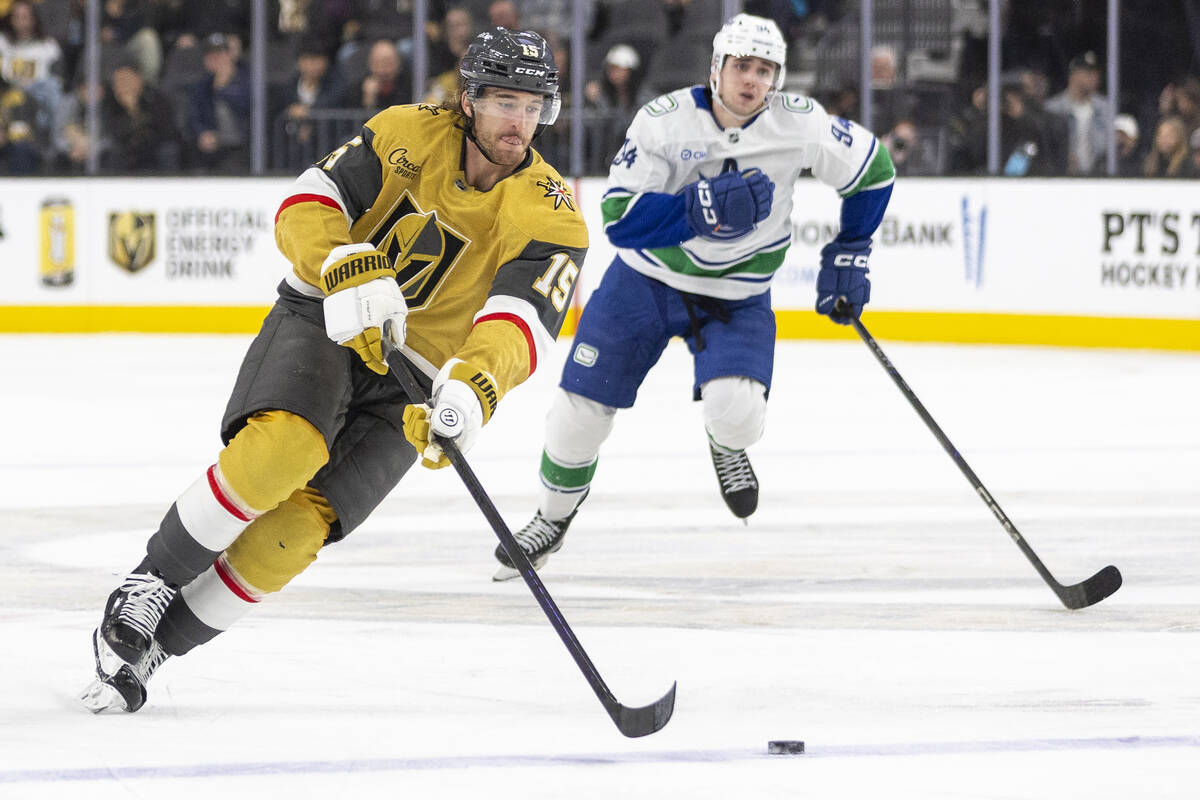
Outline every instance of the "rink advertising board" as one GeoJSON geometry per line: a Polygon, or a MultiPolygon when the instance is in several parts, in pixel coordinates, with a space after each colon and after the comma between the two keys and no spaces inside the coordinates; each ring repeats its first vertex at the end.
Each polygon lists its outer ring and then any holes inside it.
{"type": "MultiPolygon", "coordinates": [[[[892,339],[1200,349],[1200,201],[1189,182],[969,179],[900,179],[875,241],[871,261],[872,299],[867,318],[875,335],[892,339]]],[[[273,215],[291,185],[287,179],[7,179],[0,184],[0,331],[136,331],[253,332],[273,299],[276,285],[290,267],[273,242],[273,215]]],[[[820,248],[836,234],[839,203],[832,190],[808,179],[796,189],[792,246],[771,290],[781,338],[837,338],[853,335],[812,312],[820,248]]],[[[576,298],[581,304],[596,286],[613,252],[602,234],[599,205],[605,181],[585,178],[576,186],[592,239],[576,298]]]]}

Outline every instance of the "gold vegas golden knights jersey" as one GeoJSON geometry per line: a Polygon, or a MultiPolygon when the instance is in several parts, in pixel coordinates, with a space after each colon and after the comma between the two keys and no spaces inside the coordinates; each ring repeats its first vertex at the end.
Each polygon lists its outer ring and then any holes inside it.
{"type": "Polygon", "coordinates": [[[404,354],[430,377],[453,355],[492,373],[500,396],[529,376],[546,355],[560,329],[588,243],[586,227],[569,187],[558,173],[531,149],[521,169],[483,193],[465,182],[463,117],[443,108],[424,104],[390,107],[369,120],[358,135],[301,174],[277,213],[275,233],[278,246],[294,267],[280,292],[291,290],[315,299],[323,297],[318,281],[321,266],[331,247],[369,241],[393,258],[409,309],[404,354]]]}

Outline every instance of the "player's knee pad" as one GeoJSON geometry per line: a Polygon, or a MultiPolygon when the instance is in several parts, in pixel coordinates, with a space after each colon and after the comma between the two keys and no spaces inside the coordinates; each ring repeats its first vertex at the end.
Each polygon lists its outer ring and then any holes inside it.
{"type": "Polygon", "coordinates": [[[286,411],[271,410],[256,413],[220,453],[218,460],[223,477],[235,494],[249,507],[257,509],[272,509],[308,483],[329,458],[324,436],[304,418],[286,411]]]}
{"type": "Polygon", "coordinates": [[[716,443],[732,450],[742,450],[758,441],[762,435],[765,425],[767,403],[764,384],[742,375],[716,378],[705,383],[701,388],[703,414],[706,430],[716,443]]]}
{"type": "Polygon", "coordinates": [[[229,564],[253,590],[263,594],[278,591],[314,561],[328,534],[336,515],[327,500],[314,489],[307,487],[298,491],[247,527],[226,551],[229,564]]]}
{"type": "Polygon", "coordinates": [[[601,445],[612,430],[616,409],[559,388],[556,393],[546,420],[545,450],[553,459],[566,465],[578,465],[594,461],[601,445]]]}

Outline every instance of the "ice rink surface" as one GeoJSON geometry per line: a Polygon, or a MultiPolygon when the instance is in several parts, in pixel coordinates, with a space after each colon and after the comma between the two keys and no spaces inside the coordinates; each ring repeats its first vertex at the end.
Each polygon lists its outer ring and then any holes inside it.
{"type": "MultiPolygon", "coordinates": [[[[683,347],[673,343],[605,447],[591,497],[541,576],[616,697],[629,706],[649,703],[678,681],[676,715],[663,732],[627,740],[613,726],[523,583],[492,584],[494,536],[454,472],[414,469],[367,523],[236,628],[158,672],[141,713],[91,716],[74,699],[91,673],[90,635],[109,591],[140,558],[145,540],[174,498],[216,457],[218,421],[248,336],[0,336],[0,530],[0,798],[573,798],[839,798],[1168,800],[1200,797],[1200,354],[881,343],[903,375],[1058,580],[1072,584],[1113,563],[1125,574],[1124,588],[1095,607],[1071,613],[1059,604],[860,341],[779,344],[766,438],[750,451],[763,488],[760,509],[745,527],[726,511],[717,493],[683,347]],[[804,739],[805,756],[766,755],[771,739],[804,739]]],[[[542,421],[569,340],[533,379],[506,399],[469,458],[511,527],[520,527],[534,510],[542,421]]]]}

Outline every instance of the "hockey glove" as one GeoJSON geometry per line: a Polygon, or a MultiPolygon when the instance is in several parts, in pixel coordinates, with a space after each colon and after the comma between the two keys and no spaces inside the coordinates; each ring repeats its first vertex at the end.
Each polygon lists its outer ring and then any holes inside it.
{"type": "Polygon", "coordinates": [[[870,283],[868,277],[868,260],[871,250],[871,240],[840,241],[836,239],[821,249],[821,265],[817,278],[817,298],[816,309],[818,313],[828,315],[837,324],[849,325],[851,318],[858,318],[870,297],[870,283]],[[845,305],[837,306],[838,297],[846,297],[845,305]]]}
{"type": "Polygon", "coordinates": [[[769,215],[773,201],[774,183],[762,172],[755,167],[739,172],[725,172],[710,179],[705,178],[684,187],[686,218],[689,226],[696,235],[715,240],[728,240],[744,236],[769,215]]]}
{"type": "Polygon", "coordinates": [[[355,350],[369,368],[380,375],[388,373],[381,342],[381,328],[386,320],[392,320],[391,348],[399,348],[404,342],[407,307],[401,290],[395,279],[396,271],[387,255],[367,242],[339,246],[332,249],[322,265],[320,282],[326,296],[323,302],[326,331],[331,340],[355,350]]]}
{"type": "Polygon", "coordinates": [[[412,404],[405,408],[403,420],[405,436],[421,457],[422,466],[431,469],[440,469],[450,463],[436,440],[439,436],[452,440],[461,452],[466,452],[474,442],[482,426],[487,423],[495,409],[498,397],[493,379],[488,373],[453,357],[441,369],[433,382],[432,409],[426,404],[412,404]]]}

